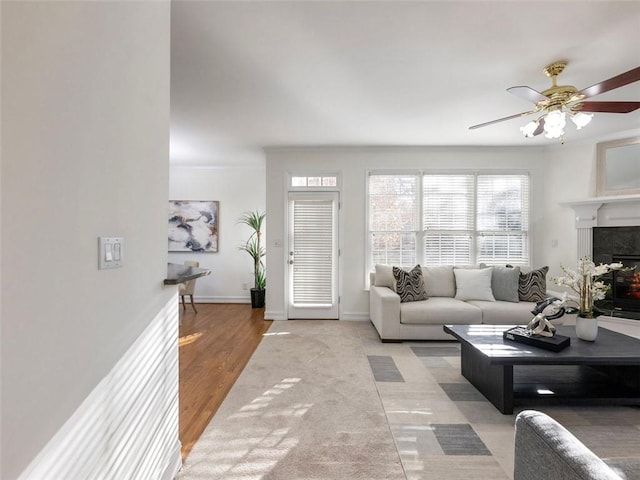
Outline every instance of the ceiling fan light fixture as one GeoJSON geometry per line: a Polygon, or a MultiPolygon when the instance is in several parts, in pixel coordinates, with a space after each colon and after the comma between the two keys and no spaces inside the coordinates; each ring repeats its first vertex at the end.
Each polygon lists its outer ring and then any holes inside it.
{"type": "Polygon", "coordinates": [[[576,126],[578,131],[584,127],[589,124],[593,117],[593,114],[587,114],[582,112],[579,112],[572,114],[571,119],[576,126]]]}
{"type": "Polygon", "coordinates": [[[566,113],[560,110],[551,110],[545,117],[544,132],[545,130],[545,137],[549,139],[559,138],[565,134],[564,128],[566,125],[566,113]]]}
{"type": "Polygon", "coordinates": [[[538,121],[530,121],[530,122],[520,128],[520,130],[523,134],[525,137],[529,138],[534,136],[534,133],[537,129],[539,125],[538,121]]]}

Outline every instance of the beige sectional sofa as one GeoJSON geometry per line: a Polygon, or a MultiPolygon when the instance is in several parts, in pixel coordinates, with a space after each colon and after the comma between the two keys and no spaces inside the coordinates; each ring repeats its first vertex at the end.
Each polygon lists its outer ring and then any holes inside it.
{"type": "MultiPolygon", "coordinates": [[[[450,340],[454,339],[443,331],[443,324],[527,324],[533,317],[532,311],[537,302],[519,301],[517,297],[509,296],[510,301],[487,299],[486,292],[475,295],[467,290],[465,295],[460,295],[461,278],[460,269],[471,270],[479,270],[469,266],[461,267],[448,266],[422,267],[424,285],[428,299],[416,301],[401,302],[396,287],[391,266],[376,265],[376,272],[371,274],[370,301],[370,318],[382,341],[423,340],[450,340]],[[475,296],[486,299],[474,299],[475,296]]],[[[503,295],[494,296],[494,298],[508,298],[503,295]]],[[[502,287],[494,285],[494,291],[502,287]]],[[[521,270],[517,269],[516,278],[521,270]]]]}

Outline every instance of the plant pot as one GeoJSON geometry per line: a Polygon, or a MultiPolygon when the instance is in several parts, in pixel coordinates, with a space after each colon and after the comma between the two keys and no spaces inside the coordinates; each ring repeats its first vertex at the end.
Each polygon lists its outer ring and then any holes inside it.
{"type": "Polygon", "coordinates": [[[251,294],[251,302],[252,308],[260,308],[264,307],[265,303],[265,297],[266,289],[261,289],[251,288],[250,292],[251,294]]]}
{"type": "Polygon", "coordinates": [[[595,341],[597,337],[598,331],[598,322],[597,318],[586,318],[578,316],[576,319],[576,333],[577,337],[583,340],[590,341],[595,341]]]}

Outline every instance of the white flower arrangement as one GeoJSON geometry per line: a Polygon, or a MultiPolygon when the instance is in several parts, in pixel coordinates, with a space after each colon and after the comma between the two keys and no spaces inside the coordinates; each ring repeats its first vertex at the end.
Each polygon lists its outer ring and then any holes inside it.
{"type": "Polygon", "coordinates": [[[560,265],[565,276],[553,277],[552,280],[555,284],[568,287],[578,294],[579,298],[579,307],[580,315],[591,317],[593,316],[593,301],[604,299],[606,292],[612,287],[599,279],[602,276],[612,271],[624,269],[622,263],[601,264],[597,265],[587,256],[579,260],[576,271],[560,265]]]}

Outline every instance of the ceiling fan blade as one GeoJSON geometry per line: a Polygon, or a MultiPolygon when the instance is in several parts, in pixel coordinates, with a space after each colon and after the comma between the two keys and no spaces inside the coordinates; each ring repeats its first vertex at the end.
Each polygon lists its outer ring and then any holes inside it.
{"type": "Polygon", "coordinates": [[[469,127],[469,129],[475,129],[490,125],[497,123],[524,116],[534,113],[535,113],[535,109],[534,111],[523,112],[521,113],[502,118],[487,122],[475,125],[469,127]]]}
{"type": "Polygon", "coordinates": [[[581,102],[582,107],[579,111],[588,112],[597,112],[620,113],[628,113],[640,108],[640,102],[609,101],[598,102],[596,101],[588,101],[586,102],[581,102]]]}
{"type": "Polygon", "coordinates": [[[508,92],[513,94],[525,100],[535,103],[543,101],[550,99],[541,93],[527,86],[515,86],[507,89],[508,92]]]}
{"type": "Polygon", "coordinates": [[[584,96],[583,98],[591,97],[635,82],[640,80],[640,67],[636,67],[636,68],[586,88],[577,93],[584,96]]]}

